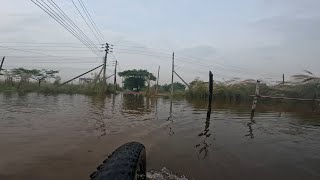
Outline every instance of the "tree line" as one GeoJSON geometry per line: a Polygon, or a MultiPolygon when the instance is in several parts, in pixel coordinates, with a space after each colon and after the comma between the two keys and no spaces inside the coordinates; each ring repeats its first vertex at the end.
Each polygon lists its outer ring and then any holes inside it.
{"type": "Polygon", "coordinates": [[[9,82],[13,82],[13,79],[20,79],[18,86],[19,87],[23,82],[27,82],[31,79],[37,81],[39,88],[41,85],[41,83],[47,80],[51,79],[55,79],[55,83],[59,83],[61,79],[57,74],[60,72],[56,70],[38,69],[28,69],[20,67],[21,68],[15,68],[8,71],[4,71],[4,75],[6,76],[6,81],[9,82]]]}

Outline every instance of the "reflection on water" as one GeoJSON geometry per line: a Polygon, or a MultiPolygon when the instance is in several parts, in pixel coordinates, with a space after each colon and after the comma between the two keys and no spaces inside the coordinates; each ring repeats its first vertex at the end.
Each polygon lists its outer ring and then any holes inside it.
{"type": "Polygon", "coordinates": [[[123,143],[130,141],[141,141],[146,145],[148,157],[148,169],[159,173],[162,167],[166,167],[177,174],[183,174],[192,179],[238,179],[242,177],[276,179],[320,179],[320,117],[319,111],[312,112],[310,104],[289,104],[285,103],[271,104],[261,102],[257,107],[254,119],[250,117],[250,103],[226,103],[215,101],[207,112],[207,101],[190,99],[173,100],[162,98],[149,98],[139,95],[101,95],[97,96],[65,95],[46,96],[34,93],[22,94],[0,94],[0,179],[49,179],[48,175],[52,174],[52,166],[55,166],[54,173],[60,175],[58,179],[67,179],[69,173],[64,173],[63,169],[73,169],[75,173],[79,175],[76,179],[85,179],[95,166],[117,147],[123,143]]]}
{"type": "Polygon", "coordinates": [[[249,118],[251,119],[251,121],[247,123],[248,128],[249,130],[248,129],[248,134],[244,135],[250,137],[250,139],[253,139],[254,137],[253,131],[253,127],[252,127],[255,123],[254,119],[253,118],[249,118]]]}
{"type": "Polygon", "coordinates": [[[201,136],[200,137],[204,136],[202,143],[196,145],[196,146],[194,147],[199,148],[199,153],[198,157],[199,159],[203,159],[207,157],[208,153],[208,149],[211,145],[206,142],[207,138],[209,138],[211,135],[211,133],[209,133],[210,129],[209,130],[210,124],[210,120],[212,109],[211,100],[210,98],[208,105],[207,114],[206,118],[204,131],[197,136],[201,136]]]}
{"type": "Polygon", "coordinates": [[[209,133],[210,129],[209,130],[210,124],[210,116],[208,119],[208,116],[205,122],[205,127],[203,132],[198,135],[200,137],[204,137],[202,142],[201,143],[196,145],[195,147],[199,149],[199,153],[198,157],[199,159],[203,159],[207,157],[208,153],[208,148],[212,145],[207,143],[207,137],[208,139],[211,135],[211,133],[209,133]]]}
{"type": "Polygon", "coordinates": [[[129,94],[127,95],[123,95],[123,99],[122,106],[123,112],[127,114],[136,115],[149,114],[151,111],[150,107],[150,103],[151,99],[150,98],[146,98],[142,95],[141,94],[133,95],[129,94]]]}
{"type": "MultiPolygon", "coordinates": [[[[91,105],[94,106],[90,108],[91,112],[91,113],[95,115],[92,119],[95,120],[94,125],[95,129],[99,132],[99,137],[105,136],[107,133],[107,127],[106,125],[104,111],[105,113],[106,101],[107,95],[102,94],[98,94],[100,95],[90,97],[92,102],[91,105]]],[[[112,107],[113,109],[114,107],[114,102],[112,107]]]]}
{"type": "Polygon", "coordinates": [[[172,109],[173,101],[171,98],[170,103],[169,114],[169,118],[168,116],[167,120],[169,122],[167,126],[168,130],[169,128],[169,133],[168,133],[171,137],[174,133],[174,132],[171,125],[174,121],[172,119],[172,109]]]}

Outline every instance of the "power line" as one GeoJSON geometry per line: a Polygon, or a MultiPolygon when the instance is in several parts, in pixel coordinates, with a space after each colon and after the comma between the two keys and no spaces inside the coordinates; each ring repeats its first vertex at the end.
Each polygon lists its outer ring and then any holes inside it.
{"type": "MultiPolygon", "coordinates": [[[[215,65],[209,64],[205,64],[194,61],[186,60],[181,58],[177,58],[178,61],[182,61],[184,62],[196,64],[205,67],[211,67],[215,69],[218,69],[228,71],[232,70],[230,71],[240,74],[252,74],[256,75],[259,73],[249,73],[246,71],[242,71],[238,69],[234,69],[223,67],[222,67],[215,65]]],[[[160,57],[169,58],[169,54],[168,56],[164,56],[154,55],[158,53],[150,52],[144,53],[140,51],[132,52],[124,52],[122,51],[118,52],[118,51],[115,53],[120,53],[131,54],[140,55],[151,56],[160,57]],[[138,52],[140,53],[135,53],[138,52]]],[[[165,55],[167,54],[159,53],[165,55]]],[[[265,75],[260,74],[260,75],[265,76],[265,75]]]]}
{"type": "Polygon", "coordinates": [[[114,46],[127,47],[135,48],[138,49],[136,48],[145,49],[149,49],[153,50],[151,49],[155,50],[168,52],[172,52],[172,50],[157,48],[153,48],[142,46],[134,46],[126,45],[118,44],[114,44],[114,46]]]}
{"type": "MultiPolygon", "coordinates": [[[[241,71],[242,68],[242,72],[249,72],[251,71],[251,74],[269,75],[271,74],[265,74],[252,71],[252,70],[238,66],[228,65],[214,61],[214,63],[219,64],[221,65],[219,66],[225,66],[230,68],[228,69],[232,69],[234,71],[241,71]]],[[[209,62],[208,60],[203,59],[187,55],[186,55],[182,53],[176,53],[181,55],[183,56],[187,59],[192,59],[192,60],[194,59],[202,61],[209,62]]]]}
{"type": "MultiPolygon", "coordinates": [[[[200,66],[202,66],[208,68],[212,67],[212,69],[225,71],[239,74],[246,75],[250,74],[254,75],[265,76],[267,75],[263,75],[259,74],[261,75],[258,74],[245,72],[240,70],[234,70],[223,67],[215,66],[216,65],[205,64],[193,61],[191,61],[179,58],[176,58],[177,61],[180,61],[190,63],[196,64],[200,66]]],[[[268,76],[271,77],[273,76],[268,76]]]]}
{"type": "MultiPolygon", "coordinates": [[[[73,27],[66,23],[66,21],[58,15],[59,16],[54,15],[57,14],[55,11],[51,11],[45,6],[40,2],[37,0],[37,4],[34,0],[31,0],[31,1],[44,11],[56,21],[67,30],[75,37],[91,50],[91,51],[99,57],[100,57],[100,55],[96,53],[93,49],[94,49],[86,39],[77,33],[73,27]]],[[[53,9],[49,7],[51,10],[53,9]]],[[[46,3],[45,4],[48,6],[46,3]]]]}
{"type": "Polygon", "coordinates": [[[103,42],[105,42],[105,38],[103,36],[101,32],[97,26],[95,22],[88,11],[84,4],[82,0],[79,1],[80,0],[78,0],[82,5],[86,13],[89,17],[90,18],[88,18],[93,26],[100,36],[100,38],[101,38],[103,42]]]}
{"type": "Polygon", "coordinates": [[[115,56],[111,53],[111,55],[115,61],[118,61],[118,64],[119,62],[115,56]]]}
{"type": "Polygon", "coordinates": [[[35,52],[27,50],[20,49],[7,47],[5,46],[1,46],[0,44],[0,48],[3,48],[11,50],[26,52],[28,53],[41,55],[46,56],[58,58],[63,59],[69,59],[71,58],[67,58],[60,56],[56,56],[43,53],[35,52]]]}
{"type": "Polygon", "coordinates": [[[54,42],[23,42],[17,41],[19,42],[0,42],[0,43],[5,44],[48,44],[63,45],[83,45],[85,44],[77,43],[70,43],[54,42]]]}
{"type": "Polygon", "coordinates": [[[103,42],[101,41],[100,40],[97,36],[95,32],[93,31],[91,27],[88,23],[86,19],[84,17],[81,12],[76,5],[73,0],[72,1],[72,2],[79,13],[84,21],[85,21],[86,24],[94,35],[100,44],[101,43],[103,42]]]}
{"type": "Polygon", "coordinates": [[[167,53],[158,52],[152,51],[143,50],[129,49],[117,48],[114,50],[127,51],[141,52],[144,53],[145,52],[150,53],[163,55],[167,56],[171,56],[171,54],[167,53]]]}
{"type": "Polygon", "coordinates": [[[21,56],[23,55],[19,56],[21,55],[17,56],[15,55],[13,56],[7,55],[7,57],[22,58],[45,58],[43,57],[48,58],[68,58],[73,59],[71,58],[80,59],[91,59],[89,58],[94,59],[101,59],[97,57],[93,57],[77,56],[56,56],[52,57],[48,56],[50,57],[44,56],[21,56]]]}
{"type": "MultiPolygon", "coordinates": [[[[56,46],[58,45],[52,46],[53,45],[45,46],[47,45],[43,46],[45,45],[34,45],[36,46],[32,45],[9,45],[8,47],[23,47],[38,48],[56,48],[71,49],[88,49],[87,47],[73,46],[56,46]]],[[[6,43],[2,43],[0,44],[4,44],[6,43]]]]}
{"type": "MultiPolygon", "coordinates": [[[[46,9],[61,22],[68,27],[81,38],[88,43],[87,46],[88,44],[91,48],[90,41],[92,44],[92,41],[83,33],[81,34],[85,37],[81,37],[81,35],[77,32],[76,31],[72,25],[68,23],[67,22],[66,20],[61,17],[61,16],[65,17],[65,13],[60,8],[60,7],[55,4],[52,0],[50,1],[48,0],[49,3],[59,12],[60,12],[60,14],[58,13],[54,10],[46,3],[42,0],[41,1],[48,7],[46,7],[37,0],[37,2],[38,2],[46,9]]],[[[82,32],[81,29],[80,31],[82,32]]]]}
{"type": "Polygon", "coordinates": [[[71,23],[71,25],[72,25],[86,38],[91,46],[96,48],[98,49],[87,35],[84,33],[83,32],[67,15],[53,0],[50,0],[49,3],[56,8],[69,23],[71,23]]]}
{"type": "Polygon", "coordinates": [[[167,59],[171,57],[167,56],[164,56],[151,54],[145,53],[138,53],[132,52],[114,51],[114,53],[125,54],[137,55],[150,56],[156,57],[163,58],[167,59]]]}
{"type": "Polygon", "coordinates": [[[68,49],[70,50],[64,49],[33,49],[27,48],[29,49],[23,49],[25,50],[40,51],[91,51],[89,49],[85,50],[81,49],[68,49]]]}
{"type": "MultiPolygon", "coordinates": [[[[238,66],[228,65],[214,61],[214,63],[219,64],[221,66],[225,66],[234,71],[236,71],[240,72],[242,68],[242,72],[247,72],[251,71],[250,75],[251,74],[259,74],[264,76],[266,75],[271,76],[269,75],[271,74],[267,74],[255,72],[246,68],[245,68],[238,66]]],[[[146,51],[148,49],[153,49],[167,52],[171,52],[170,50],[162,49],[150,48],[142,46],[138,46],[122,45],[114,45],[116,46],[131,47],[135,49],[126,49],[116,48],[119,50],[135,51],[138,52],[146,51]],[[141,50],[138,49],[140,48],[141,50]]],[[[185,57],[183,58],[194,59],[195,59],[208,62],[207,60],[199,58],[184,54],[184,53],[179,52],[177,53],[185,57]]],[[[151,52],[154,53],[161,54],[163,53],[157,52],[151,52]]],[[[272,76],[274,76],[274,75],[270,75],[272,76]]],[[[217,66],[216,64],[215,66],[217,66]]]]}

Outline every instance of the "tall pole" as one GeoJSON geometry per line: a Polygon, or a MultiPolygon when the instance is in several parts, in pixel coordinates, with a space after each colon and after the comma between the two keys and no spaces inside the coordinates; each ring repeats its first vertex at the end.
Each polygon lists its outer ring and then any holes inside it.
{"type": "Polygon", "coordinates": [[[102,87],[103,91],[105,91],[106,85],[106,70],[107,56],[109,49],[109,45],[107,42],[105,48],[106,48],[105,51],[105,55],[103,65],[103,84],[102,82],[103,88],[102,87]]]}
{"type": "Polygon", "coordinates": [[[159,78],[160,66],[158,68],[157,79],[156,90],[156,94],[157,96],[159,82],[159,78]]]}
{"type": "Polygon", "coordinates": [[[283,85],[285,85],[284,78],[284,73],[283,76],[283,82],[282,80],[283,85]]]}
{"type": "Polygon", "coordinates": [[[1,76],[2,67],[5,59],[5,55],[2,59],[0,67],[0,74],[1,76]]]}
{"type": "Polygon", "coordinates": [[[173,95],[173,89],[174,91],[173,86],[174,70],[174,53],[173,51],[172,58],[172,73],[171,86],[171,98],[173,95]]]}
{"type": "Polygon", "coordinates": [[[116,89],[116,84],[117,70],[117,59],[115,62],[114,76],[114,91],[116,91],[117,87],[116,89]]]}

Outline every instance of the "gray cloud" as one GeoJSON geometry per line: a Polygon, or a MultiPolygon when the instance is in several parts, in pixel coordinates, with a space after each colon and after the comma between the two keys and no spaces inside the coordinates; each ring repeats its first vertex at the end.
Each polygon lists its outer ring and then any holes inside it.
{"type": "MultiPolygon", "coordinates": [[[[269,0],[247,7],[238,6],[244,11],[250,9],[259,9],[244,15],[235,13],[224,14],[224,9],[219,12],[211,12],[206,14],[207,19],[198,17],[195,11],[194,16],[181,16],[174,11],[170,12],[174,19],[182,21],[173,21],[162,15],[163,8],[158,10],[157,19],[150,23],[150,18],[153,13],[148,4],[130,3],[126,2],[110,4],[111,11],[106,12],[98,6],[99,1],[90,1],[90,10],[97,10],[92,13],[108,42],[123,45],[175,50],[177,58],[187,58],[178,55],[178,52],[191,56],[198,57],[199,59],[187,59],[208,65],[212,64],[221,68],[202,67],[195,64],[176,61],[178,71],[187,81],[191,81],[195,76],[202,76],[206,80],[208,69],[220,74],[221,77],[228,76],[249,77],[247,78],[257,77],[257,73],[250,75],[249,71],[269,73],[276,76],[284,72],[290,74],[307,69],[315,72],[320,65],[318,48],[320,44],[320,13],[318,9],[320,1],[316,0],[269,0]],[[137,7],[143,15],[132,15],[136,11],[132,6],[137,7]],[[175,24],[176,26],[167,27],[168,24],[175,24]],[[186,31],[185,26],[191,26],[186,31]],[[134,18],[138,21],[130,21],[134,18]],[[241,70],[241,74],[235,70],[241,70]],[[184,19],[188,22],[184,24],[184,19]],[[205,61],[198,60],[205,59],[205,61]]],[[[54,42],[80,42],[51,18],[30,2],[13,0],[0,7],[1,12],[0,31],[0,41],[54,42]]],[[[151,56],[115,53],[122,66],[122,70],[133,68],[148,68],[155,73],[158,65],[161,65],[161,83],[167,83],[170,78],[171,60],[170,56],[172,52],[168,51],[169,57],[162,58],[151,56]]],[[[63,0],[59,1],[63,7],[86,33],[90,32],[76,12],[72,4],[63,0]]],[[[80,73],[86,65],[74,65],[80,69],[60,72],[67,77],[80,73]]],[[[74,55],[69,52],[64,53],[58,52],[53,55],[65,56],[74,55]]],[[[80,56],[93,56],[89,51],[76,54],[80,56]]],[[[16,61],[10,64],[12,68],[21,65],[16,61]]],[[[18,55],[14,50],[3,54],[18,55]]],[[[229,6],[224,6],[226,13],[230,11],[229,6]]],[[[185,12],[187,7],[181,8],[178,12],[185,12]]],[[[115,47],[114,52],[119,48],[125,49],[129,47],[115,47]]],[[[52,66],[48,63],[38,66],[52,66]]],[[[151,7],[158,8],[155,4],[151,3],[151,7]]],[[[18,53],[22,55],[30,55],[25,53],[18,53]]],[[[219,6],[218,2],[213,4],[219,6]]],[[[89,63],[88,68],[92,68],[89,63]]],[[[53,52],[45,52],[50,54],[53,52]]]]}

